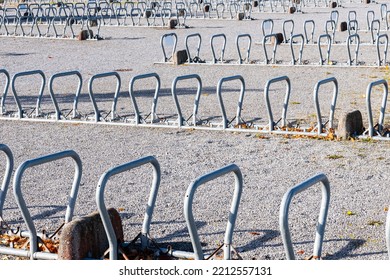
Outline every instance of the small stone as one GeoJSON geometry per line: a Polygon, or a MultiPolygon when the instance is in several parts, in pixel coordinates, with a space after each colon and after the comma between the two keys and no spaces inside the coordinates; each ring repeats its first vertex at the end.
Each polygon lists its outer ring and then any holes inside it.
{"type": "Polygon", "coordinates": [[[169,25],[168,25],[170,29],[175,29],[176,25],[177,27],[178,21],[175,19],[170,19],[169,21],[169,25]]]}
{"type": "Polygon", "coordinates": [[[237,20],[241,21],[242,20],[244,19],[245,15],[243,12],[241,12],[237,14],[237,20]]]}
{"type": "Polygon", "coordinates": [[[275,40],[276,40],[276,44],[278,44],[278,45],[282,43],[284,41],[284,37],[282,33],[276,33],[274,37],[273,35],[271,38],[271,43],[274,44],[275,44],[275,40]]]}
{"type": "Polygon", "coordinates": [[[351,137],[355,135],[361,135],[364,131],[362,116],[361,112],[359,110],[355,110],[355,111],[343,114],[340,119],[338,125],[337,134],[336,132],[338,139],[348,140],[350,136],[351,137]]]}
{"type": "Polygon", "coordinates": [[[187,51],[185,50],[179,50],[174,53],[173,59],[173,63],[176,65],[184,64],[188,59],[187,51]]]}
{"type": "Polygon", "coordinates": [[[341,32],[347,31],[348,27],[348,26],[347,22],[340,22],[338,30],[341,32]]]}
{"type": "Polygon", "coordinates": [[[292,14],[296,12],[296,8],[294,7],[289,7],[288,12],[290,14],[292,14]]]}

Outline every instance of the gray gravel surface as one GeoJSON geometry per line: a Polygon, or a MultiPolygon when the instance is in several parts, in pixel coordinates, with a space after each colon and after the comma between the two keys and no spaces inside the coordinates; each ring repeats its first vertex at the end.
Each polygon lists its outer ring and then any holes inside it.
{"type": "MultiPolygon", "coordinates": [[[[149,155],[155,156],[161,165],[162,177],[150,234],[160,243],[188,251],[192,249],[183,213],[183,201],[187,187],[195,178],[231,163],[238,164],[244,176],[244,188],[234,235],[234,246],[244,259],[284,259],[285,255],[279,229],[279,208],[282,197],[289,188],[318,173],[326,174],[331,184],[331,200],[323,249],[324,259],[388,259],[385,237],[385,223],[390,194],[388,188],[390,158],[388,141],[332,141],[250,133],[137,127],[88,124],[0,120],[1,128],[0,142],[9,146],[15,157],[15,168],[28,159],[68,149],[76,150],[83,162],[83,175],[75,215],[82,216],[97,210],[95,199],[96,187],[101,174],[114,166],[149,155]]],[[[101,35],[106,39],[99,41],[84,41],[25,38],[1,38],[0,65],[12,75],[22,71],[40,69],[49,77],[54,73],[77,69],[83,76],[84,82],[79,110],[86,115],[94,111],[89,102],[87,82],[92,75],[113,71],[120,73],[122,84],[118,108],[120,114],[133,114],[128,94],[128,82],[134,75],[155,72],[160,76],[162,89],[158,107],[158,115],[170,117],[176,113],[170,93],[171,83],[175,77],[187,74],[200,74],[203,84],[200,111],[200,116],[220,118],[221,114],[215,92],[218,81],[224,76],[243,75],[246,85],[243,118],[267,123],[267,115],[263,98],[263,90],[266,80],[286,74],[291,80],[292,88],[288,118],[304,119],[310,124],[315,113],[312,98],[313,88],[316,82],[327,77],[337,77],[340,89],[336,112],[336,121],[344,111],[361,110],[366,125],[365,90],[370,82],[387,77],[389,69],[368,67],[268,66],[256,65],[238,66],[232,62],[228,65],[190,65],[176,66],[158,63],[162,60],[160,37],[171,30],[149,27],[102,27],[101,35]]],[[[29,170],[23,181],[23,193],[38,229],[54,230],[61,224],[65,211],[66,198],[72,182],[73,166],[68,159],[29,170]]],[[[234,40],[238,34],[250,33],[254,40],[252,58],[262,62],[261,21],[272,17],[275,21],[275,29],[280,32],[283,20],[291,18],[296,21],[297,32],[302,32],[303,20],[315,18],[319,35],[332,9],[308,9],[304,14],[255,14],[253,21],[212,20],[188,20],[189,29],[175,29],[178,36],[178,49],[183,49],[185,35],[198,32],[208,38],[213,34],[224,33],[228,39],[226,58],[237,59],[234,40]]],[[[213,251],[223,239],[234,182],[232,176],[225,176],[198,189],[193,206],[202,243],[206,252],[213,251]]],[[[140,230],[151,180],[151,170],[147,166],[113,178],[106,192],[106,204],[121,210],[127,240],[131,240],[140,230]]],[[[321,195],[320,188],[314,188],[296,196],[291,206],[290,223],[297,259],[311,256],[321,195]]],[[[109,111],[115,86],[113,78],[95,84],[100,109],[109,111]]],[[[25,103],[33,106],[39,85],[39,79],[26,80],[21,79],[16,88],[25,103]]],[[[12,225],[24,225],[10,188],[6,200],[3,218],[12,225]]],[[[190,115],[195,91],[195,83],[183,82],[180,100],[186,114],[190,115]]],[[[379,17],[379,5],[366,5],[350,4],[345,8],[339,8],[340,20],[345,20],[350,9],[358,10],[359,19],[364,25],[366,10],[373,9],[379,17]]],[[[149,94],[140,94],[139,100],[142,113],[150,110],[154,81],[148,80],[137,84],[137,90],[148,90],[149,94]]],[[[64,81],[55,86],[64,107],[71,108],[72,99],[68,97],[75,90],[74,81],[64,81]]],[[[234,116],[239,90],[238,82],[227,85],[226,104],[230,117],[234,116]]],[[[280,110],[284,88],[278,85],[272,98],[276,114],[280,110]]],[[[363,60],[372,65],[376,58],[374,45],[361,50],[363,60]]],[[[346,62],[347,56],[345,45],[334,47],[335,60],[346,62]]],[[[307,46],[303,52],[314,62],[318,57],[316,46],[307,46]]],[[[325,86],[322,109],[329,110],[331,87],[325,86]]],[[[201,54],[201,58],[211,59],[209,40],[205,39],[201,54]]],[[[47,89],[42,107],[45,112],[53,111],[47,89]]],[[[15,111],[16,107],[10,90],[6,108],[15,111]]],[[[287,65],[290,58],[286,51],[280,51],[280,57],[287,65]]],[[[344,40],[346,33],[336,33],[336,40],[344,40]]],[[[380,97],[373,99],[373,106],[379,109],[380,97]]],[[[288,46],[281,46],[279,50],[288,50],[288,46]]]]}

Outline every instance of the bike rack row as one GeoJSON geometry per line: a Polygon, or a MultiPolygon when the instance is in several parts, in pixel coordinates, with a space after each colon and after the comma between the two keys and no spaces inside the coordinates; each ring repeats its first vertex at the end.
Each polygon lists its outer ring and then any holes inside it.
{"type": "MultiPolygon", "coordinates": [[[[46,85],[46,76],[42,71],[38,70],[17,73],[11,78],[8,72],[4,69],[0,69],[0,75],[5,77],[4,89],[2,94],[0,110],[1,118],[36,121],[98,123],[152,127],[156,126],[177,128],[240,131],[262,133],[310,135],[315,136],[326,136],[335,130],[334,117],[339,89],[337,78],[332,77],[321,80],[315,84],[313,92],[313,105],[316,111],[317,124],[313,127],[287,118],[288,106],[291,93],[291,82],[287,76],[274,77],[265,83],[263,96],[268,116],[268,123],[263,124],[257,123],[253,120],[245,121],[242,116],[242,111],[245,93],[245,79],[239,75],[220,78],[216,88],[216,94],[222,120],[216,122],[211,118],[201,118],[198,114],[202,92],[202,78],[196,74],[185,75],[176,77],[172,82],[171,93],[176,112],[165,118],[159,117],[157,111],[158,100],[161,90],[161,83],[159,75],[155,73],[140,74],[132,77],[129,83],[129,97],[127,102],[132,104],[134,115],[121,115],[117,109],[118,98],[122,83],[120,75],[116,72],[111,72],[96,74],[91,77],[88,82],[88,95],[93,108],[93,112],[81,113],[78,108],[83,82],[82,76],[78,71],[60,72],[51,76],[48,83],[48,89],[53,106],[51,110],[43,112],[41,105],[46,85]],[[23,78],[31,78],[39,77],[42,83],[36,96],[35,106],[31,108],[22,103],[16,88],[16,82],[23,78]],[[98,80],[109,81],[110,78],[116,81],[110,109],[102,109],[94,90],[94,83],[98,80]],[[60,80],[67,79],[77,80],[73,87],[76,93],[70,96],[73,100],[73,108],[66,108],[59,102],[53,85],[60,80]],[[135,91],[135,84],[139,84],[148,79],[156,82],[150,112],[141,112],[138,105],[140,99],[139,92],[151,90],[144,87],[142,90],[135,91]],[[184,89],[179,87],[181,81],[193,82],[196,89],[192,112],[183,113],[178,97],[184,89]],[[226,111],[225,102],[232,101],[224,92],[223,85],[236,83],[240,84],[239,92],[240,92],[235,114],[226,111]],[[277,118],[271,105],[271,89],[275,87],[275,83],[285,87],[281,118],[277,118]],[[329,103],[330,109],[328,117],[324,117],[320,109],[320,92],[325,84],[333,84],[333,91],[332,98],[329,103]],[[15,112],[6,108],[6,102],[9,89],[10,87],[17,107],[15,112]]],[[[383,140],[390,140],[390,133],[384,125],[384,121],[388,91],[388,85],[386,80],[379,80],[369,84],[367,89],[366,98],[368,121],[368,128],[361,137],[368,137],[383,140]],[[373,88],[383,87],[383,95],[378,124],[374,124],[371,96],[373,88]]]]}
{"type": "Polygon", "coordinates": [[[74,5],[70,3],[61,5],[45,3],[41,4],[34,4],[19,4],[16,8],[6,7],[0,10],[0,35],[7,36],[40,37],[38,38],[68,38],[73,39],[77,37],[76,27],[81,30],[86,29],[88,32],[88,39],[100,39],[100,28],[102,23],[102,19],[96,15],[96,7],[92,4],[77,3],[74,5]],[[95,34],[94,36],[91,29],[96,26],[95,34]]]}
{"type": "MultiPolygon", "coordinates": [[[[315,127],[306,126],[299,122],[294,126],[287,119],[288,104],[291,92],[291,80],[286,76],[277,77],[266,82],[264,89],[264,100],[268,114],[268,124],[258,124],[253,121],[245,121],[241,116],[245,93],[245,79],[239,75],[221,78],[216,87],[216,94],[220,110],[222,121],[216,121],[212,118],[202,119],[198,113],[202,91],[202,81],[200,76],[193,74],[176,77],[172,82],[171,93],[176,111],[170,118],[160,118],[157,113],[158,100],[161,90],[161,83],[159,75],[155,73],[142,74],[132,77],[129,83],[129,97],[127,102],[132,103],[134,115],[121,115],[117,110],[118,97],[121,87],[121,78],[117,72],[110,72],[93,75],[88,82],[88,94],[94,111],[82,114],[78,109],[83,81],[81,74],[75,71],[57,73],[50,77],[48,84],[48,88],[53,107],[44,112],[41,107],[46,85],[46,78],[43,72],[38,70],[17,73],[11,78],[6,70],[0,68],[0,72],[5,78],[5,84],[1,101],[0,113],[2,119],[12,119],[37,121],[101,123],[143,126],[156,126],[177,128],[246,131],[254,131],[264,133],[298,134],[324,136],[334,129],[334,116],[338,91],[338,81],[334,78],[330,78],[319,81],[314,87],[313,96],[314,106],[317,113],[317,123],[315,127]],[[26,78],[39,77],[42,83],[36,97],[35,107],[30,108],[22,103],[16,85],[21,78],[26,78]],[[110,109],[99,108],[100,101],[95,94],[94,87],[95,81],[108,79],[107,78],[115,79],[116,83],[110,109]],[[73,108],[65,108],[59,102],[53,89],[53,85],[66,78],[78,81],[74,84],[75,94],[71,96],[73,100],[73,108]],[[155,80],[155,88],[150,112],[140,112],[138,104],[140,91],[136,91],[134,85],[141,83],[147,79],[155,80]],[[195,83],[196,93],[194,100],[192,114],[183,113],[178,97],[183,88],[179,88],[179,82],[185,80],[195,83]],[[271,89],[274,84],[286,85],[281,118],[276,118],[270,101],[271,95],[271,89]],[[323,85],[329,83],[334,85],[333,97],[331,101],[329,119],[325,120],[320,110],[320,90],[323,85]],[[232,113],[226,111],[225,102],[232,101],[224,92],[223,85],[236,83],[240,84],[240,94],[235,115],[231,117],[232,113]],[[17,108],[16,112],[8,109],[6,102],[9,87],[11,89],[17,108]]],[[[144,92],[149,90],[143,87],[144,92]]]]}
{"type": "MultiPolygon", "coordinates": [[[[217,250],[223,249],[223,258],[227,260],[232,259],[233,248],[232,243],[233,235],[243,188],[243,178],[240,168],[233,163],[199,177],[192,182],[187,189],[184,199],[184,214],[194,252],[175,250],[171,248],[164,248],[156,247],[155,241],[150,238],[150,227],[160,185],[161,177],[160,164],[154,156],[147,156],[111,168],[101,175],[96,190],[96,203],[108,239],[110,260],[115,260],[119,257],[126,257],[123,249],[136,242],[140,250],[151,250],[158,254],[167,255],[175,259],[194,259],[198,260],[211,259],[213,255],[204,254],[200,241],[193,213],[193,202],[197,189],[201,186],[217,178],[231,174],[235,177],[235,181],[233,195],[223,243],[217,250]],[[105,191],[108,181],[114,176],[144,165],[151,165],[153,169],[153,177],[149,196],[141,231],[133,241],[129,242],[118,243],[107,209],[105,199],[105,191]]],[[[41,165],[66,158],[72,159],[75,163],[75,173],[65,217],[65,224],[71,222],[74,212],[74,208],[82,174],[82,161],[76,152],[72,150],[63,151],[28,160],[19,165],[14,176],[13,186],[15,198],[27,229],[23,231],[19,228],[15,230],[9,227],[1,216],[1,233],[13,236],[26,237],[30,245],[29,248],[14,248],[10,246],[0,246],[0,254],[15,256],[33,259],[50,260],[58,260],[58,254],[51,252],[46,252],[38,249],[38,244],[61,234],[60,228],[52,236],[47,233],[38,234],[23,196],[21,185],[23,174],[28,168],[41,165]]],[[[322,182],[322,199],[313,252],[313,259],[320,259],[330,198],[330,185],[327,177],[323,174],[319,174],[291,188],[285,193],[280,206],[280,229],[287,259],[295,259],[289,228],[289,208],[294,195],[322,182]]],[[[0,150],[6,154],[7,166],[0,194],[0,214],[2,214],[3,207],[13,169],[13,155],[8,146],[0,143],[0,150]]],[[[389,241],[389,230],[387,226],[386,233],[386,240],[389,241]]]]}
{"type": "MultiPolygon", "coordinates": [[[[129,245],[133,245],[138,241],[135,247],[142,251],[147,250],[176,259],[193,259],[200,260],[211,259],[217,251],[223,248],[223,258],[227,260],[232,259],[232,253],[234,249],[232,245],[233,235],[243,188],[243,177],[240,169],[236,164],[231,164],[201,176],[194,180],[187,189],[184,199],[184,214],[194,252],[175,250],[171,248],[159,248],[150,236],[150,229],[161,180],[160,164],[154,156],[147,156],[111,168],[102,174],[96,189],[96,203],[108,240],[109,260],[115,260],[121,257],[127,259],[124,251],[129,245]],[[105,200],[105,192],[108,181],[114,176],[144,165],[151,165],[153,169],[153,177],[141,232],[130,243],[126,241],[118,244],[114,229],[109,217],[105,200]],[[235,180],[234,189],[223,244],[211,255],[204,254],[199,237],[193,213],[193,202],[197,189],[208,182],[233,173],[235,180]]],[[[58,254],[51,252],[46,252],[38,249],[38,244],[61,234],[60,228],[51,235],[47,233],[38,234],[23,196],[21,185],[23,174],[28,168],[41,165],[66,158],[72,159],[75,163],[75,173],[65,217],[65,224],[71,221],[74,213],[74,209],[82,174],[82,162],[76,151],[68,150],[28,160],[19,165],[15,172],[13,184],[14,194],[20,211],[28,230],[12,229],[6,223],[2,216],[4,203],[13,170],[13,155],[8,146],[0,143],[0,149],[6,156],[6,169],[0,195],[1,233],[11,236],[18,236],[27,238],[30,248],[14,248],[10,246],[0,246],[0,254],[9,255],[33,259],[50,260],[58,260],[58,254]]],[[[325,233],[325,228],[330,201],[330,184],[326,175],[320,173],[288,189],[284,195],[280,205],[279,225],[287,260],[295,259],[289,226],[289,211],[291,202],[295,195],[302,192],[311,187],[321,184],[322,196],[314,245],[312,259],[321,259],[322,246],[325,233]]],[[[385,236],[390,256],[390,213],[387,217],[385,236]]]]}
{"type": "MultiPolygon", "coordinates": [[[[226,64],[231,65],[278,65],[293,66],[297,65],[304,66],[363,66],[385,66],[389,64],[387,60],[387,55],[389,44],[389,36],[386,34],[377,34],[374,40],[373,51],[376,55],[376,62],[372,64],[367,63],[359,59],[362,53],[360,48],[361,44],[360,36],[356,33],[348,36],[345,46],[347,57],[345,62],[337,61],[331,59],[331,49],[337,45],[333,44],[332,36],[329,34],[323,34],[319,36],[316,44],[308,44],[304,34],[291,34],[283,45],[288,45],[290,50],[291,58],[289,62],[278,59],[277,54],[279,37],[277,33],[265,34],[262,40],[261,46],[264,57],[263,61],[253,59],[250,55],[252,52],[253,40],[251,34],[241,34],[236,36],[235,43],[237,58],[231,59],[227,59],[225,55],[227,42],[227,38],[225,34],[216,34],[211,36],[209,45],[210,45],[212,56],[211,60],[207,60],[200,58],[200,52],[202,45],[202,36],[198,33],[194,33],[186,36],[185,41],[185,50],[187,54],[187,59],[186,63],[190,64],[213,65],[217,64],[222,65],[226,64]],[[318,61],[314,62],[304,58],[303,54],[305,47],[308,48],[316,46],[318,50],[318,61]]],[[[161,36],[160,43],[163,55],[162,63],[174,63],[173,57],[176,51],[178,38],[176,33],[168,33],[161,36]]]]}

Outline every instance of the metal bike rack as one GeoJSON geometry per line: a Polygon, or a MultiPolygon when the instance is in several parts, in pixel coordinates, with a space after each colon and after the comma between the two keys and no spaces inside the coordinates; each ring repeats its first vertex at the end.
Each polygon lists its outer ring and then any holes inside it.
{"type": "Polygon", "coordinates": [[[93,105],[94,109],[95,122],[104,121],[106,121],[108,116],[111,115],[111,121],[116,119],[118,116],[116,111],[116,107],[117,101],[121,86],[121,79],[118,73],[116,72],[109,72],[105,73],[97,74],[91,77],[88,84],[88,90],[91,101],[93,105]],[[98,79],[106,78],[108,77],[115,77],[116,81],[116,88],[114,92],[114,97],[112,106],[110,111],[104,116],[102,116],[101,112],[98,108],[96,100],[94,96],[93,89],[93,82],[98,79]]]}
{"type": "Polygon", "coordinates": [[[377,53],[377,57],[378,57],[377,61],[377,65],[379,66],[383,66],[387,64],[387,53],[389,45],[389,39],[387,34],[382,34],[378,36],[376,41],[377,53]],[[380,45],[384,45],[383,56],[383,57],[381,56],[380,45]],[[382,39],[386,40],[385,41],[383,44],[382,39]]]}
{"type": "Polygon", "coordinates": [[[109,243],[110,260],[116,260],[118,256],[118,241],[104,201],[104,193],[106,185],[110,178],[116,175],[147,164],[151,164],[153,168],[153,179],[149,197],[144,217],[141,234],[140,233],[141,247],[143,249],[147,248],[151,245],[149,241],[150,235],[150,226],[160,184],[161,174],[160,166],[157,160],[152,156],[147,156],[134,161],[129,162],[110,169],[101,176],[96,191],[96,202],[109,243]]]}
{"type": "Polygon", "coordinates": [[[379,35],[380,29],[380,21],[377,19],[372,21],[370,26],[371,34],[371,43],[374,44],[376,43],[376,40],[379,35]],[[376,34],[373,33],[376,31],[376,34]]]}
{"type": "Polygon", "coordinates": [[[240,6],[239,3],[235,2],[229,4],[229,8],[230,18],[233,19],[238,14],[240,10],[240,6]]]}
{"type": "Polygon", "coordinates": [[[387,4],[381,4],[380,10],[381,14],[381,20],[384,21],[386,20],[387,12],[388,11],[387,8],[387,4]]]}
{"type": "Polygon", "coordinates": [[[348,22],[352,21],[353,20],[357,20],[357,15],[356,11],[352,11],[354,10],[348,12],[348,22]]]}
{"type": "Polygon", "coordinates": [[[355,34],[348,36],[347,43],[348,56],[349,58],[347,63],[350,67],[354,62],[355,67],[356,66],[359,64],[358,59],[360,43],[360,37],[356,32],[355,34]],[[352,58],[351,49],[351,44],[354,43],[355,45],[354,58],[352,58]]]}
{"type": "Polygon", "coordinates": [[[302,64],[302,57],[304,45],[304,40],[305,42],[304,36],[301,34],[295,34],[297,35],[292,35],[290,39],[290,46],[292,57],[292,65],[301,64],[302,64]],[[293,45],[295,44],[294,40],[296,39],[300,39],[301,42],[300,45],[298,58],[296,58],[296,57],[293,45]]]}
{"type": "Polygon", "coordinates": [[[313,43],[314,43],[314,36],[315,28],[315,24],[314,20],[306,20],[304,23],[304,33],[306,41],[306,44],[313,43]],[[311,25],[310,34],[310,36],[309,37],[308,30],[308,26],[311,25]]]}
{"type": "Polygon", "coordinates": [[[172,60],[177,46],[177,34],[175,33],[167,33],[169,34],[164,34],[161,38],[160,42],[164,58],[163,62],[168,62],[172,60]],[[166,44],[166,40],[168,40],[168,38],[173,38],[173,43],[171,55],[170,57],[167,57],[167,54],[165,46],[166,44]]]}
{"type": "Polygon", "coordinates": [[[273,131],[275,130],[275,126],[281,121],[282,121],[281,126],[283,127],[287,126],[287,112],[290,94],[291,92],[291,84],[290,79],[286,76],[280,76],[267,81],[264,90],[264,97],[269,119],[269,131],[273,131]],[[274,121],[269,94],[270,90],[270,86],[275,83],[279,83],[280,82],[286,82],[286,90],[283,107],[282,113],[282,117],[276,122],[274,121]]]}
{"type": "Polygon", "coordinates": [[[284,43],[288,43],[291,39],[294,33],[294,26],[295,24],[293,20],[285,20],[283,23],[283,29],[284,43]],[[286,34],[286,29],[289,24],[290,26],[290,28],[289,35],[286,34]]]}
{"type": "Polygon", "coordinates": [[[210,44],[212,52],[213,58],[212,63],[217,63],[218,61],[222,63],[224,63],[224,54],[226,46],[226,35],[224,34],[215,34],[217,35],[213,35],[210,40],[210,44]],[[221,54],[220,58],[217,58],[216,56],[214,42],[216,38],[222,38],[223,41],[221,49],[221,54]]]}
{"type": "Polygon", "coordinates": [[[133,27],[134,26],[140,26],[140,23],[142,15],[142,10],[139,8],[132,8],[130,14],[131,19],[133,27]]]}
{"type": "Polygon", "coordinates": [[[263,41],[262,42],[265,58],[265,64],[271,64],[269,63],[275,64],[276,62],[276,52],[278,43],[277,42],[277,35],[275,34],[271,34],[263,37],[263,41]],[[270,60],[268,53],[266,46],[268,39],[273,37],[274,39],[274,44],[272,52],[272,56],[270,60]]]}
{"type": "Polygon", "coordinates": [[[352,21],[348,21],[348,34],[350,35],[357,34],[359,28],[358,21],[356,20],[350,20],[352,21]]]}
{"type": "Polygon", "coordinates": [[[333,43],[335,42],[335,38],[336,26],[337,26],[334,20],[327,20],[325,24],[325,33],[331,36],[331,42],[333,43]]]}
{"type": "Polygon", "coordinates": [[[332,10],[330,14],[330,20],[333,20],[334,21],[336,26],[338,25],[339,16],[339,12],[336,10],[332,10]]]}
{"type": "Polygon", "coordinates": [[[146,74],[143,74],[135,76],[130,80],[129,87],[129,92],[132,102],[135,113],[134,122],[138,126],[141,122],[145,124],[147,123],[147,119],[149,116],[151,117],[150,124],[156,123],[154,122],[159,119],[156,112],[157,107],[157,103],[160,89],[161,82],[160,81],[160,77],[155,73],[150,73],[146,74]],[[144,79],[148,79],[149,78],[154,78],[156,81],[156,85],[151,111],[146,117],[141,116],[136,100],[134,90],[134,85],[136,81],[144,79]]]}
{"type": "Polygon", "coordinates": [[[188,188],[185,195],[184,204],[184,213],[192,244],[194,252],[195,253],[190,255],[194,257],[195,260],[204,260],[205,256],[202,249],[193,213],[193,202],[195,193],[198,187],[217,178],[230,173],[234,173],[235,179],[235,185],[232,202],[229,213],[228,222],[225,233],[223,247],[224,255],[224,259],[227,260],[231,259],[232,242],[234,229],[243,187],[243,179],[242,174],[238,166],[233,163],[222,168],[202,176],[193,181],[188,188]]]}
{"type": "Polygon", "coordinates": [[[238,63],[241,64],[244,62],[249,63],[250,63],[250,53],[252,41],[252,37],[248,34],[241,34],[236,37],[236,45],[239,58],[238,63]],[[240,40],[241,39],[245,39],[243,38],[247,38],[248,44],[246,50],[246,55],[244,59],[241,51],[239,42],[240,40]]]}
{"type": "Polygon", "coordinates": [[[252,17],[251,18],[252,12],[252,8],[253,10],[252,4],[248,2],[242,4],[243,8],[242,8],[244,15],[244,19],[249,19],[249,21],[252,17]]]}
{"type": "Polygon", "coordinates": [[[69,116],[72,112],[72,118],[77,118],[81,117],[77,110],[78,100],[81,92],[82,84],[82,77],[79,71],[70,71],[68,72],[63,72],[55,74],[49,79],[48,85],[49,91],[52,101],[54,104],[56,113],[55,114],[56,120],[60,120],[61,118],[68,119],[69,116]],[[54,91],[53,86],[54,81],[61,77],[70,77],[72,76],[76,76],[78,80],[78,86],[77,86],[73,102],[73,108],[69,110],[68,114],[64,114],[62,110],[59,107],[57,100],[56,100],[54,91]]]}
{"type": "Polygon", "coordinates": [[[12,152],[8,146],[4,144],[0,144],[0,151],[1,151],[5,154],[6,158],[6,166],[4,176],[1,187],[0,194],[0,230],[3,229],[3,210],[4,204],[12,174],[14,166],[14,158],[12,152]]]}
{"type": "Polygon", "coordinates": [[[0,247],[0,253],[30,258],[31,260],[36,259],[40,259],[53,260],[57,259],[57,254],[38,251],[38,234],[27,206],[22,194],[21,185],[23,174],[29,168],[51,162],[66,158],[72,158],[75,163],[75,169],[74,178],[70,194],[68,197],[68,201],[64,223],[68,223],[73,219],[74,210],[82,173],[82,163],[77,153],[71,150],[70,150],[60,152],[25,161],[19,166],[15,172],[13,187],[15,199],[21,212],[24,221],[27,227],[28,231],[21,231],[19,234],[23,237],[28,237],[30,245],[30,249],[28,250],[12,248],[4,248],[0,247]]]}
{"type": "Polygon", "coordinates": [[[375,12],[371,10],[370,10],[366,13],[367,29],[369,31],[371,31],[371,24],[374,19],[375,21],[375,12]]]}
{"type": "Polygon", "coordinates": [[[220,124],[224,130],[230,127],[234,120],[235,120],[235,126],[238,126],[244,123],[245,123],[241,117],[242,106],[245,92],[245,82],[243,77],[239,75],[234,76],[226,77],[220,79],[217,86],[217,95],[222,115],[222,124],[220,124]],[[226,82],[230,81],[234,81],[236,80],[240,81],[241,86],[239,99],[237,105],[237,109],[235,117],[233,119],[229,120],[227,116],[222,96],[222,85],[226,82]]]}
{"type": "Polygon", "coordinates": [[[172,88],[171,90],[177,111],[178,117],[177,123],[179,128],[186,125],[191,126],[195,126],[200,122],[201,122],[198,117],[198,110],[199,104],[202,88],[202,82],[200,76],[196,74],[189,74],[191,75],[180,76],[175,78],[172,83],[172,88]],[[177,88],[177,83],[182,80],[188,80],[191,79],[195,79],[197,82],[197,90],[195,98],[194,103],[193,113],[188,118],[184,118],[181,109],[178,99],[177,88]],[[192,117],[192,123],[188,122],[192,117]]]}
{"type": "Polygon", "coordinates": [[[201,60],[199,56],[200,54],[200,50],[202,41],[201,36],[199,33],[194,33],[196,34],[191,34],[186,36],[185,41],[186,50],[189,64],[190,63],[197,63],[201,62],[201,60]],[[197,38],[198,40],[197,48],[196,49],[196,53],[194,57],[191,56],[189,45],[189,39],[191,38],[197,38]]]}
{"type": "Polygon", "coordinates": [[[328,34],[323,34],[319,36],[318,41],[318,46],[320,57],[320,65],[324,65],[325,61],[328,66],[331,63],[330,56],[331,47],[332,43],[332,39],[330,35],[328,34]],[[324,59],[323,51],[322,51],[321,47],[322,43],[321,45],[323,39],[326,39],[327,41],[327,45],[326,58],[324,59]]]}
{"type": "Polygon", "coordinates": [[[0,74],[4,74],[5,76],[5,83],[1,99],[0,110],[0,114],[2,115],[6,113],[5,102],[6,96],[9,88],[10,82],[10,76],[7,70],[4,69],[0,69],[0,74]]]}
{"type": "MultiPolygon", "coordinates": [[[[39,117],[41,114],[41,110],[40,106],[43,94],[46,81],[46,78],[44,73],[40,70],[34,70],[32,71],[20,72],[15,74],[12,78],[11,83],[11,87],[14,97],[16,103],[18,108],[18,117],[19,119],[24,118],[24,112],[25,112],[22,107],[21,103],[17,94],[16,91],[15,85],[17,78],[22,77],[28,76],[39,75],[41,78],[41,86],[39,91],[37,100],[36,105],[32,112],[26,114],[29,118],[35,110],[35,117],[39,117]]],[[[6,95],[3,95],[4,100],[6,97],[6,95]]]]}
{"type": "Polygon", "coordinates": [[[366,93],[366,100],[368,119],[369,126],[367,130],[363,134],[363,136],[367,134],[369,138],[389,139],[390,141],[390,137],[385,137],[384,133],[386,133],[383,126],[384,122],[386,107],[388,92],[388,85],[386,80],[382,79],[382,80],[375,81],[369,84],[366,93]],[[373,123],[373,116],[371,104],[371,94],[373,88],[380,85],[383,85],[383,96],[380,110],[380,114],[378,122],[375,126],[373,123]]]}
{"type": "Polygon", "coordinates": [[[283,197],[280,207],[280,215],[279,217],[280,229],[287,260],[295,260],[295,255],[292,242],[291,237],[288,220],[289,220],[289,210],[291,202],[294,196],[299,193],[319,183],[322,183],[321,190],[322,188],[322,198],[320,211],[317,225],[312,258],[315,259],[320,259],[322,251],[322,245],[325,233],[325,229],[327,217],[330,201],[330,184],[326,175],[322,174],[318,174],[299,184],[291,188],[287,191],[283,197]]]}
{"type": "Polygon", "coordinates": [[[264,38],[265,36],[273,34],[274,23],[272,19],[265,19],[267,20],[263,20],[262,25],[262,32],[264,38]]]}
{"type": "Polygon", "coordinates": [[[332,77],[318,81],[314,88],[313,94],[315,107],[316,108],[317,118],[317,125],[316,127],[318,136],[322,134],[323,130],[328,131],[335,128],[334,127],[334,115],[336,108],[336,103],[338,95],[338,82],[336,78],[332,77]],[[329,118],[327,122],[323,123],[320,107],[319,98],[319,90],[321,86],[329,83],[333,83],[334,87],[333,88],[333,94],[332,101],[330,105],[330,109],[329,118]],[[326,129],[326,124],[329,124],[328,129],[326,129]]]}
{"type": "Polygon", "coordinates": [[[216,10],[217,18],[222,19],[223,17],[223,16],[225,9],[225,4],[221,2],[219,3],[217,3],[216,6],[216,10]]]}

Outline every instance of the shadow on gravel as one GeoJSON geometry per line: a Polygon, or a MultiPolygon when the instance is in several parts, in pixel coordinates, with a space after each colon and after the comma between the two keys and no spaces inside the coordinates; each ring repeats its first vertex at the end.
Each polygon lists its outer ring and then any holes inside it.
{"type": "Polygon", "coordinates": [[[353,252],[362,246],[366,244],[367,241],[363,239],[336,239],[332,240],[328,240],[324,242],[343,242],[347,241],[348,243],[338,251],[333,254],[330,254],[324,255],[323,259],[326,260],[336,260],[348,258],[348,259],[360,256],[377,255],[385,254],[388,252],[386,251],[376,252],[372,252],[353,254],[353,252]]]}

